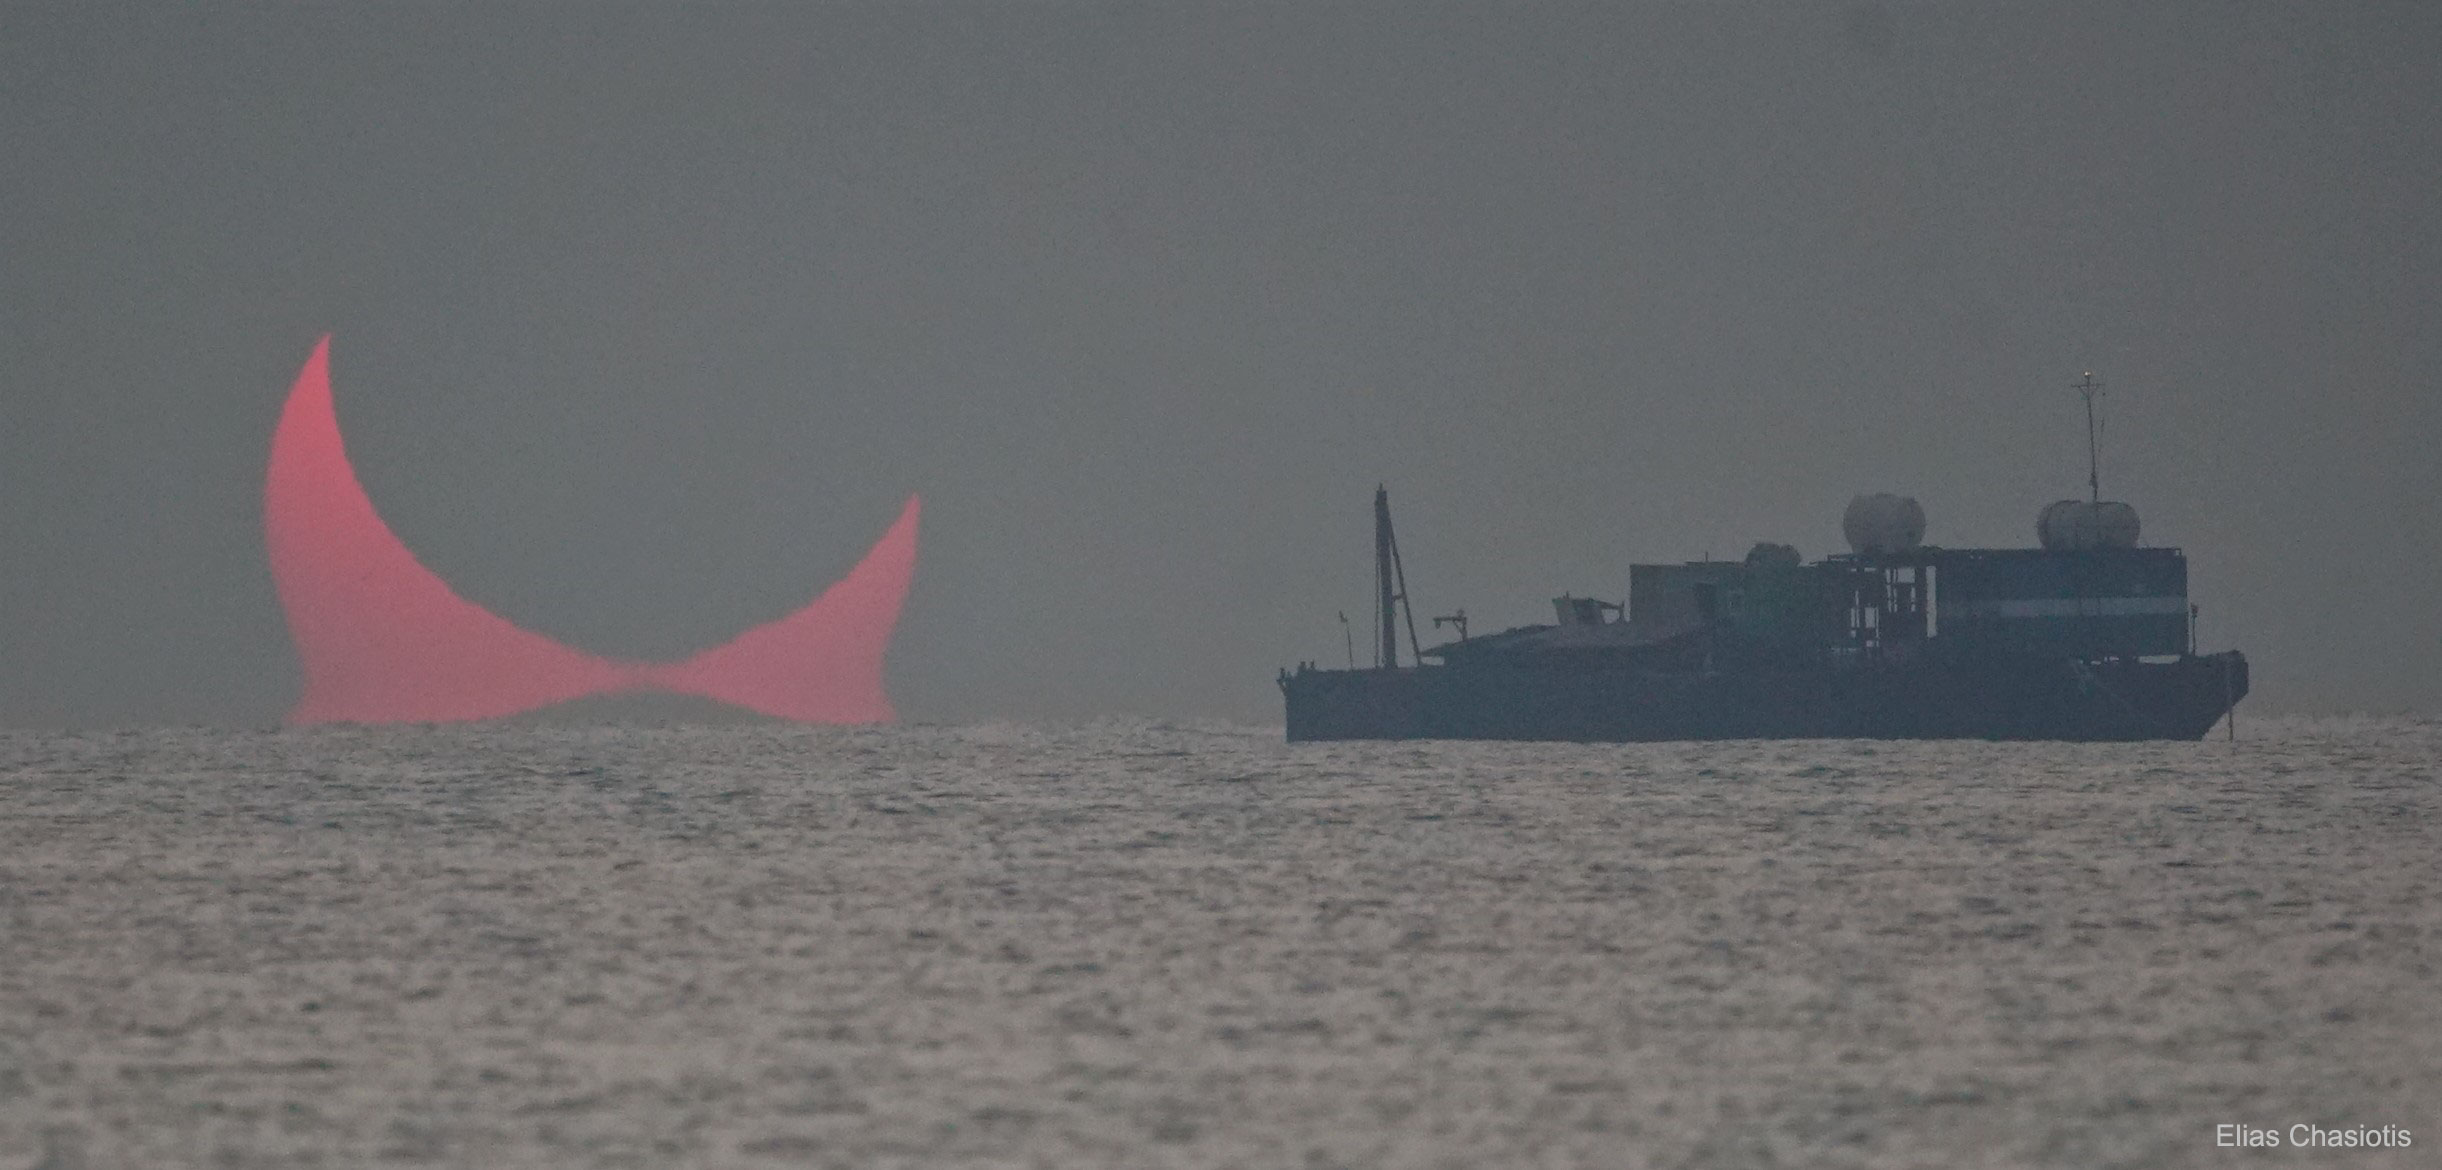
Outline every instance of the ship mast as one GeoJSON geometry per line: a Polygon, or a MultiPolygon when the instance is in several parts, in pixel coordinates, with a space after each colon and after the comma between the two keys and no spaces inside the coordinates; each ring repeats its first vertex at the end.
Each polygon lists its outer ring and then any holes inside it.
{"type": "Polygon", "coordinates": [[[2081,382],[2072,387],[2080,393],[2085,408],[2089,447],[2089,471],[2090,503],[2099,503],[2099,446],[2095,407],[2096,398],[2102,388],[2102,384],[2096,381],[2091,372],[2086,372],[2081,382]]]}
{"type": "Polygon", "coordinates": [[[1395,667],[1397,657],[1393,538],[1386,486],[1378,485],[1374,506],[1378,631],[1376,667],[1395,667]]]}
{"type": "Polygon", "coordinates": [[[1394,669],[1398,662],[1397,635],[1399,615],[1404,611],[1411,647],[1420,651],[1412,610],[1409,606],[1403,569],[1390,516],[1386,487],[1378,485],[1374,508],[1379,634],[1377,666],[1394,669]]]}

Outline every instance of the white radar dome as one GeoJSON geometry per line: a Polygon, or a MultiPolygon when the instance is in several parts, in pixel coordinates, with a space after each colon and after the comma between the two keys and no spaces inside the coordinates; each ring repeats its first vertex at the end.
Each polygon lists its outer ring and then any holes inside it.
{"type": "Polygon", "coordinates": [[[2138,542],[2140,529],[2138,514],[2129,504],[2114,501],[2092,502],[2063,499],[2048,505],[2039,514],[2037,529],[2041,547],[2048,551],[2060,552],[2112,548],[2135,548],[2138,542]]]}
{"type": "Polygon", "coordinates": [[[1843,520],[1843,532],[1852,551],[1861,555],[1891,554],[1912,551],[1921,545],[1925,527],[1925,514],[1916,499],[1885,493],[1874,493],[1856,496],[1847,507],[1843,520]]]}

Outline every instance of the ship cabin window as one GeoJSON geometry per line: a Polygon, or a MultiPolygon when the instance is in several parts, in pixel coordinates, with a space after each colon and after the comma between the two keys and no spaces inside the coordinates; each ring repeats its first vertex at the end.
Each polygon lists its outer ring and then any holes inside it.
{"type": "Polygon", "coordinates": [[[1713,625],[1740,623],[1763,608],[1763,600],[1756,592],[1750,566],[1742,562],[1705,562],[1662,565],[1631,565],[1628,612],[1639,625],[1659,633],[1678,633],[1713,625]]]}

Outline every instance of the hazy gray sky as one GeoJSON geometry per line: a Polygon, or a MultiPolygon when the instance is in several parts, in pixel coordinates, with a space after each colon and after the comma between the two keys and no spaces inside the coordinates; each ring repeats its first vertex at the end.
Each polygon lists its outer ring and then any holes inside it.
{"type": "Polygon", "coordinates": [[[337,407],[368,492],[407,544],[465,595],[597,653],[675,658],[802,604],[860,556],[911,490],[926,494],[923,557],[891,668],[902,715],[932,720],[1140,713],[1278,719],[1275,667],[1341,653],[1335,611],[1368,609],[1370,487],[1391,484],[1414,593],[1427,614],[1465,605],[1479,630],[1542,618],[1554,593],[1623,594],[1628,562],[1736,555],[1760,538],[1831,552],[1850,495],[1888,488],[1921,498],[1933,543],[2027,545],[2039,506],[2083,489],[2083,435],[2069,382],[2091,369],[2110,384],[2105,491],[2140,508],[2148,541],[2187,547],[2207,645],[2250,652],[2260,710],[2442,709],[2442,472],[2442,5],[2041,5],[622,5],[0,5],[0,723],[275,721],[299,683],[261,546],[260,476],[280,401],[317,336],[332,331],[337,407]]]}

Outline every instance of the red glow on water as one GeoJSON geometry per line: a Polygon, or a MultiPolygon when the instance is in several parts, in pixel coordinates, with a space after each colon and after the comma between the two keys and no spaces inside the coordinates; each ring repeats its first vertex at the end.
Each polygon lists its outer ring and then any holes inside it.
{"type": "Polygon", "coordinates": [[[461,597],[416,560],[375,511],[348,461],[331,399],[327,336],[318,343],[292,389],[274,436],[265,490],[266,535],[275,582],[305,674],[305,691],[289,722],[440,722],[496,718],[593,694],[633,690],[665,690],[704,696],[786,719],[827,723],[889,721],[894,713],[882,685],[882,663],[915,566],[921,500],[911,495],[895,523],[850,573],[801,610],[678,663],[620,663],[578,651],[516,625],[461,597]]]}

